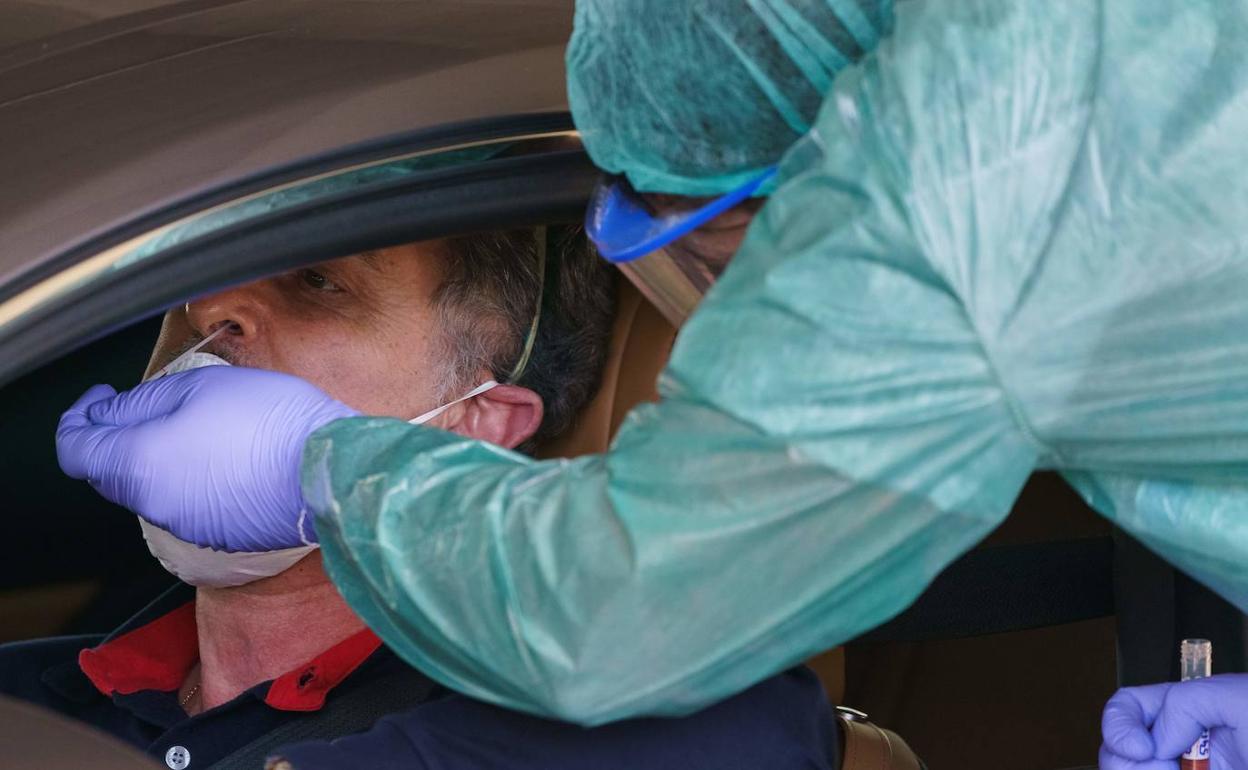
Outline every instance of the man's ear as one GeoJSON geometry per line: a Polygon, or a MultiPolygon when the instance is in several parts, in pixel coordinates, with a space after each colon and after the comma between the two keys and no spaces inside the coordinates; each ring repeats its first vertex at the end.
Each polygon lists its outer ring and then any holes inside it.
{"type": "Polygon", "coordinates": [[[544,412],[541,397],[532,390],[514,385],[499,385],[458,405],[459,409],[450,410],[444,429],[466,436],[482,440],[510,449],[520,445],[532,436],[541,424],[544,412]]]}

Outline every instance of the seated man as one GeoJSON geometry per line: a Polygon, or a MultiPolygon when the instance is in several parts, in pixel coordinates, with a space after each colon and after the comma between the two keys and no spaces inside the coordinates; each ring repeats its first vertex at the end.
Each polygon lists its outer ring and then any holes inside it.
{"type": "MultiPolygon", "coordinates": [[[[836,768],[838,748],[835,721],[816,678],[806,670],[789,672],[691,718],[632,721],[590,730],[505,711],[446,690],[400,660],[352,613],[327,577],[317,550],[276,574],[242,575],[225,554],[161,550],[149,532],[149,542],[169,569],[197,586],[178,585],[107,637],[72,637],[0,646],[0,692],[79,718],[145,750],[176,770],[217,764],[257,768],[281,745],[365,732],[387,714],[395,715],[355,743],[338,743],[322,757],[344,767],[769,767],[836,768]]],[[[439,412],[428,424],[523,451],[564,430],[597,389],[612,317],[612,276],[576,235],[550,239],[521,231],[424,242],[361,254],[234,288],[186,305],[192,345],[220,331],[203,350],[235,365],[279,370],[302,377],[361,412],[409,419],[448,403],[491,378],[503,384],[439,412]]]]}

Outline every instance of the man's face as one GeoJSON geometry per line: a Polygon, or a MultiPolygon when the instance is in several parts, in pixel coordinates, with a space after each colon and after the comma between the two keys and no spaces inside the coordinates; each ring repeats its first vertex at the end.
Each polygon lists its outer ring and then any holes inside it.
{"type": "Polygon", "coordinates": [[[281,371],[304,378],[340,401],[364,413],[409,419],[437,406],[438,388],[446,373],[445,348],[439,336],[432,299],[441,282],[441,242],[430,241],[356,255],[260,280],[188,303],[188,321],[201,338],[228,324],[230,328],[205,349],[236,365],[281,371]]]}

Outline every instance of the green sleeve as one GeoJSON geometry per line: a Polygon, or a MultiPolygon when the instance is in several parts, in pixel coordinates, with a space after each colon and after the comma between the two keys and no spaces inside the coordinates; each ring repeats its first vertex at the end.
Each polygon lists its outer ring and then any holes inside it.
{"type": "MultiPolygon", "coordinates": [[[[870,57],[839,75],[813,130],[786,155],[778,187],[728,271],[681,333],[660,384],[661,402],[633,410],[606,455],[542,462],[439,432],[382,419],[337,422],[314,435],[305,454],[304,483],[332,575],[351,605],[399,654],[448,686],[495,703],[590,724],[641,714],[684,714],[884,622],[908,605],[943,568],[1000,523],[1034,466],[1211,482],[1248,470],[1248,315],[1245,228],[1248,188],[1225,169],[1248,167],[1248,93],[1236,41],[1248,40],[1243,7],[1223,2],[924,0],[898,4],[895,34],[870,57]]],[[[1248,534],[1219,544],[1226,562],[1248,563],[1248,534]]],[[[1159,501],[1138,525],[1145,530],[1166,514],[1159,501]]],[[[1199,522],[1217,525],[1208,505],[1199,522]]]]}

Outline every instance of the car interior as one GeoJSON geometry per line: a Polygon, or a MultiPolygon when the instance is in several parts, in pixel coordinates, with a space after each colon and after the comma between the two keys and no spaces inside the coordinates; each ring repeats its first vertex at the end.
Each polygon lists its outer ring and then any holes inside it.
{"type": "MultiPolygon", "coordinates": [[[[578,221],[596,173],[573,141],[547,138],[522,152],[506,151],[490,159],[350,186],[193,235],[138,260],[23,321],[20,332],[0,341],[7,364],[0,378],[0,421],[10,434],[0,445],[0,466],[8,483],[8,526],[0,568],[0,641],[107,630],[131,615],[173,580],[147,553],[133,515],[102,500],[85,484],[61,476],[52,439],[59,414],[89,385],[102,381],[123,389],[137,383],[150,361],[168,357],[178,340],[157,341],[163,308],[175,308],[197,293],[307,263],[424,238],[505,227],[578,221]]],[[[1248,650],[1245,616],[1100,519],[1055,473],[1037,473],[1006,522],[980,545],[948,568],[912,607],[882,627],[810,660],[834,703],[854,707],[903,737],[930,768],[1054,770],[1095,765],[1102,705],[1117,686],[1176,678],[1178,640],[1197,636],[1213,640],[1217,671],[1243,671],[1248,650]]],[[[543,456],[571,456],[604,450],[631,406],[656,397],[655,382],[676,336],[674,328],[626,281],[620,280],[612,347],[601,389],[570,432],[540,449],[543,456]]],[[[348,165],[346,156],[281,172],[288,181],[348,165]]],[[[223,199],[240,199],[260,188],[255,184],[220,193],[223,199]]],[[[397,146],[369,149],[372,158],[398,153],[397,146]]]]}

